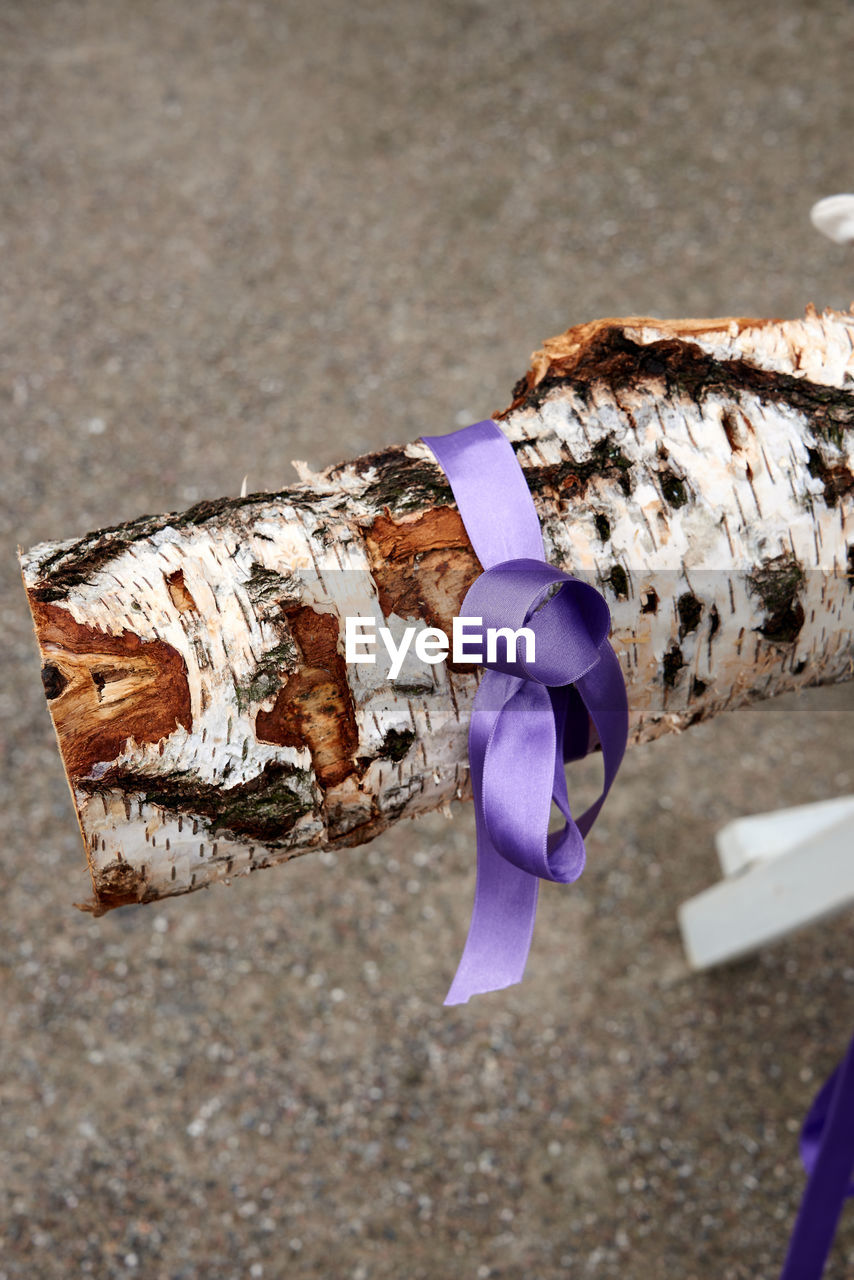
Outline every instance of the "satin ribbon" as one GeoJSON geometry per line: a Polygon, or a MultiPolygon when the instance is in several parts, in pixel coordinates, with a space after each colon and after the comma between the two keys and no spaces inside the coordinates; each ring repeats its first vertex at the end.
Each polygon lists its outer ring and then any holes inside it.
{"type": "MultiPolygon", "coordinates": [[[[539,523],[526,482],[510,445],[494,422],[488,420],[442,437],[422,437],[445,471],[469,537],[484,570],[465,596],[459,615],[482,618],[483,627],[529,627],[535,632],[535,660],[530,664],[501,657],[488,664],[475,697],[469,733],[469,754],[477,830],[477,882],[471,923],[463,956],[444,1004],[464,1003],[474,994],[501,989],[522,980],[532,935],[540,878],[567,883],[581,875],[585,861],[584,838],[600,810],[625,750],[628,718],[625,688],[619,663],[607,639],[610,619],[604,599],[592,588],[546,564],[539,523]],[[599,735],[605,766],[604,788],[598,800],[575,822],[570,814],[563,763],[588,753],[589,717],[599,735]],[[559,832],[547,833],[552,799],[567,821],[559,832]],[[544,603],[548,591],[559,583],[559,590],[544,603]]],[[[800,1151],[808,1178],[780,1280],[820,1280],[846,1198],[854,1194],[854,1038],[844,1059],[816,1095],[801,1132],[800,1151]]]]}
{"type": "Polygon", "coordinates": [[[780,1280],[817,1280],[822,1274],[846,1198],[854,1195],[852,1176],[854,1169],[854,1038],[844,1059],[820,1089],[813,1101],[802,1130],[800,1141],[801,1156],[808,1179],[791,1237],[780,1280]]]}
{"type": "Polygon", "coordinates": [[[625,750],[628,728],[627,699],[621,666],[608,640],[610,615],[604,598],[592,587],[546,563],[539,521],[525,478],[509,442],[493,421],[486,420],[441,437],[422,437],[446,473],[468,536],[484,570],[471,586],[461,606],[460,617],[481,617],[483,629],[527,626],[535,633],[534,658],[528,663],[505,652],[488,662],[474,700],[468,742],[477,836],[477,877],[471,924],[460,964],[444,1004],[465,1003],[472,995],[502,989],[522,980],[532,937],[540,879],[565,883],[577,880],[585,864],[584,841],[608,793],[625,750]],[[601,795],[579,819],[572,819],[563,763],[588,754],[591,720],[603,750],[604,784],[601,795]],[[566,821],[560,830],[548,833],[552,800],[566,821]]]}

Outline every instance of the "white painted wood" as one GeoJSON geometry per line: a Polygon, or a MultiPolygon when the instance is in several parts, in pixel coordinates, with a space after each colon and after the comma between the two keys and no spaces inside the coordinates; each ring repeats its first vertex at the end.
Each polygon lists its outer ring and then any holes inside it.
{"type": "Polygon", "coordinates": [[[844,193],[823,198],[812,207],[810,214],[811,220],[816,229],[838,244],[848,244],[854,242],[854,195],[844,193]]]}
{"type": "Polygon", "coordinates": [[[677,914],[688,961],[693,969],[702,970],[744,956],[798,929],[854,905],[854,823],[847,815],[790,846],[783,855],[755,863],[750,869],[726,879],[682,904],[677,914]]]}
{"type": "Polygon", "coordinates": [[[824,830],[847,818],[851,823],[854,834],[854,795],[738,818],[717,831],[715,842],[722,871],[725,876],[734,876],[746,870],[751,866],[786,854],[795,846],[821,837],[824,830]]]}

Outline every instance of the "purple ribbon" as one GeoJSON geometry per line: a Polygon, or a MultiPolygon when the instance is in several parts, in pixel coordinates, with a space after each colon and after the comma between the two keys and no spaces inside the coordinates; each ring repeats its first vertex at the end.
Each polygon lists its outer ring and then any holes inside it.
{"type": "Polygon", "coordinates": [[[611,618],[604,598],[592,587],[547,564],[537,515],[525,478],[510,444],[494,421],[486,420],[441,437],[422,437],[445,471],[468,535],[484,571],[469,588],[459,616],[481,618],[483,628],[531,628],[535,638],[533,661],[511,658],[506,646],[487,666],[474,699],[469,734],[469,758],[477,831],[477,876],[473,911],[465,948],[445,1005],[465,1003],[472,995],[505,988],[522,980],[532,937],[540,878],[565,883],[578,879],[586,862],[583,838],[591,828],[617,772],[628,738],[628,709],[622,670],[608,639],[611,618]],[[590,720],[603,750],[604,784],[600,797],[577,821],[571,817],[563,762],[584,757],[590,747],[590,720]],[[566,820],[560,831],[548,832],[552,800],[566,820]]]}
{"type": "Polygon", "coordinates": [[[817,1093],[803,1127],[800,1140],[801,1155],[808,1179],[790,1241],[780,1280],[817,1280],[822,1274],[834,1237],[845,1199],[854,1195],[852,1176],[854,1169],[854,1038],[844,1059],[817,1093]]]}

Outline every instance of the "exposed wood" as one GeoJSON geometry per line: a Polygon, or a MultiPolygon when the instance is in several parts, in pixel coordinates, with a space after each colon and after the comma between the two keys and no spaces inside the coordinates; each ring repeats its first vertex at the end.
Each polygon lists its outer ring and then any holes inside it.
{"type": "MultiPolygon", "coordinates": [[[[312,474],[299,463],[302,483],[284,491],[210,502],[21,553],[23,574],[42,656],[45,688],[86,846],[95,892],[92,911],[182,893],[312,849],[362,843],[402,816],[425,812],[467,794],[467,724],[478,675],[471,667],[421,665],[411,654],[393,685],[382,666],[345,665],[342,634],[346,615],[370,615],[396,633],[412,621],[449,630],[466,590],[480,569],[445,481],[426,446],[413,442],[312,474]]],[[[809,311],[802,321],[613,319],[578,327],[544,345],[500,418],[534,494],[549,560],[599,586],[613,611],[612,637],[628,683],[633,743],[682,728],[748,700],[849,677],[854,666],[854,431],[854,315],[809,311]]]]}

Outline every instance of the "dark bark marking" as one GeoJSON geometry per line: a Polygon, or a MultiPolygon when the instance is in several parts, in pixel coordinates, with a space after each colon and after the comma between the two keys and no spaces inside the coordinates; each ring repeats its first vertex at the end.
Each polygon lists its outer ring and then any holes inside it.
{"type": "Polygon", "coordinates": [[[803,589],[805,578],[803,568],[792,553],[786,552],[765,561],[747,579],[749,593],[758,596],[767,614],[761,626],[755,629],[767,639],[775,643],[788,644],[795,641],[805,621],[804,609],[797,597],[803,589]]]}
{"type": "Polygon", "coordinates": [[[59,697],[68,684],[68,679],[54,664],[47,664],[40,670],[46,699],[50,701],[59,697]]]}
{"type": "Polygon", "coordinates": [[[786,644],[794,642],[803,626],[805,619],[805,613],[801,604],[797,602],[790,607],[783,611],[768,618],[761,628],[757,628],[765,638],[773,642],[786,644]]]}
{"type": "Polygon", "coordinates": [[[501,417],[519,407],[538,409],[551,394],[569,384],[587,401],[596,386],[604,385],[615,393],[654,382],[663,383],[666,396],[686,396],[698,404],[714,392],[736,398],[742,393],[756,396],[761,402],[785,404],[807,417],[814,433],[840,447],[844,432],[854,424],[854,395],[849,391],[820,384],[793,375],[764,369],[739,359],[719,360],[703,351],[700,346],[689,339],[667,338],[643,345],[630,338],[621,324],[601,328],[567,356],[552,357],[542,377],[531,371],[515,385],[513,402],[501,417]]]}
{"type": "Polygon", "coordinates": [[[658,593],[651,587],[645,590],[641,596],[641,613],[656,615],[658,610],[659,600],[658,593]]]}
{"type": "Polygon", "coordinates": [[[628,578],[625,569],[620,564],[616,564],[612,567],[607,580],[618,599],[628,599],[629,592],[628,585],[628,578]]]}
{"type": "Polygon", "coordinates": [[[709,636],[708,638],[710,645],[720,627],[720,616],[715,604],[713,604],[710,609],[709,617],[710,623],[709,636]]]}
{"type": "Polygon", "coordinates": [[[668,468],[659,471],[659,478],[663,495],[669,506],[677,510],[688,503],[688,494],[685,482],[668,468]]]}
{"type": "MultiPolygon", "coordinates": [[[[529,465],[523,460],[521,464],[528,484],[533,493],[553,494],[559,497],[577,497],[583,495],[592,479],[603,479],[617,483],[624,495],[628,496],[632,489],[632,463],[624,454],[611,435],[607,435],[593,446],[590,457],[584,461],[578,461],[570,457],[557,463],[529,465]]],[[[515,453],[523,452],[529,442],[523,441],[511,442],[515,453]]]]}
{"type": "Polygon", "coordinates": [[[697,630],[703,611],[703,604],[691,592],[681,594],[677,602],[677,609],[680,622],[679,631],[679,637],[680,641],[688,634],[697,630]]]}
{"type": "Polygon", "coordinates": [[[311,776],[309,771],[279,762],[269,762],[254,778],[230,788],[200,781],[193,773],[177,773],[157,777],[118,769],[111,771],[96,783],[83,779],[79,785],[83,791],[92,792],[105,788],[117,788],[146,804],[154,804],[174,816],[195,815],[193,829],[196,834],[196,817],[202,817],[210,836],[231,835],[257,840],[273,846],[285,843],[283,839],[301,815],[312,810],[311,776]]]}
{"type": "Polygon", "coordinates": [[[428,460],[421,462],[409,458],[402,447],[394,447],[383,451],[362,456],[354,462],[357,474],[374,473],[365,495],[377,508],[387,507],[402,514],[429,505],[444,506],[453,503],[453,494],[442,469],[437,462],[428,460]]]}
{"type": "Polygon", "coordinates": [[[682,652],[677,643],[673,642],[665,653],[663,660],[663,679],[665,686],[672,688],[676,684],[679,672],[685,665],[682,652]]]}
{"type": "Polygon", "coordinates": [[[820,480],[823,486],[825,503],[829,507],[835,507],[841,499],[854,491],[854,475],[844,462],[829,462],[819,448],[808,448],[808,468],[810,475],[820,480]]]}
{"type": "Polygon", "coordinates": [[[410,749],[415,738],[415,733],[411,730],[399,730],[391,729],[386,734],[379,752],[379,758],[397,762],[403,759],[410,749]]]}

